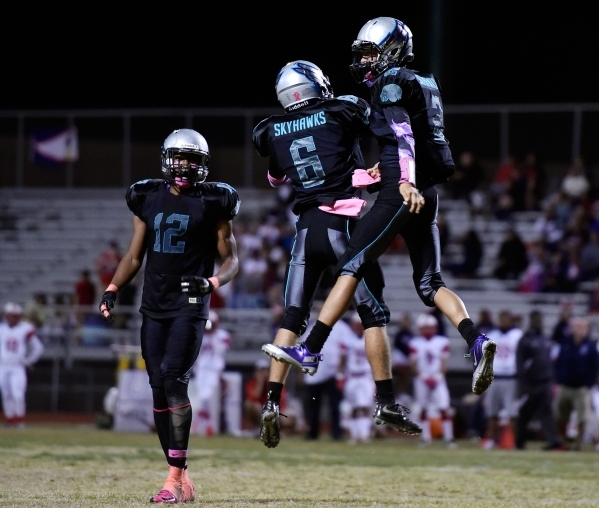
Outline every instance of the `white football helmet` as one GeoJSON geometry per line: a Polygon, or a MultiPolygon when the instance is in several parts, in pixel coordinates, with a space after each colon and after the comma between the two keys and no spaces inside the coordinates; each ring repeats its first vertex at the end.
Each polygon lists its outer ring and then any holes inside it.
{"type": "Polygon", "coordinates": [[[298,60],[286,64],[280,71],[276,79],[276,83],[275,87],[278,99],[287,112],[293,111],[309,104],[311,104],[318,100],[333,98],[333,92],[328,77],[324,75],[321,69],[313,63],[303,60],[298,60]]]}
{"type": "Polygon", "coordinates": [[[170,134],[165,140],[162,147],[162,171],[166,179],[183,188],[185,188],[204,181],[208,174],[209,149],[205,138],[199,133],[192,129],[177,129],[170,134]],[[188,164],[181,164],[179,161],[184,159],[187,160],[188,164]]]}
{"type": "Polygon", "coordinates": [[[369,21],[362,27],[356,39],[352,45],[353,61],[350,67],[350,71],[357,82],[362,83],[372,80],[392,66],[403,66],[414,59],[413,53],[412,34],[410,30],[404,23],[397,19],[389,17],[380,17],[369,21]],[[378,56],[373,62],[362,62],[363,52],[375,50],[378,56]]]}

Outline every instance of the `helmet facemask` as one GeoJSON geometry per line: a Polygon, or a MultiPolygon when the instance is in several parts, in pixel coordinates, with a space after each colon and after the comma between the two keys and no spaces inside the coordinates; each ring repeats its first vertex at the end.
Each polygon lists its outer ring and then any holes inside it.
{"type": "Polygon", "coordinates": [[[206,178],[208,174],[208,166],[209,154],[202,151],[185,151],[175,148],[164,149],[162,155],[162,172],[167,179],[181,188],[187,188],[197,183],[202,183],[206,178]]]}

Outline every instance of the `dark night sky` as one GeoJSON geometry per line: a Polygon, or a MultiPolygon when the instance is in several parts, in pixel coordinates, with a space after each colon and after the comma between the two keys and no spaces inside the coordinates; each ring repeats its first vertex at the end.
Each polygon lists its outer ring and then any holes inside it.
{"type": "MultiPolygon", "coordinates": [[[[239,9],[232,6],[217,8],[210,2],[196,2],[197,8],[183,7],[184,3],[161,4],[161,8],[140,6],[138,14],[127,16],[121,12],[56,15],[44,20],[44,12],[31,19],[18,39],[28,43],[16,45],[14,36],[6,32],[2,35],[13,39],[2,46],[12,48],[5,56],[1,109],[62,108],[152,107],[277,106],[273,83],[278,70],[288,61],[301,58],[315,62],[330,76],[336,94],[361,93],[349,76],[350,46],[362,25],[371,18],[383,15],[398,17],[410,27],[414,35],[415,70],[431,69],[431,6],[435,0],[415,0],[411,3],[389,2],[390,8],[365,6],[359,10],[347,4],[336,10],[326,3],[327,13],[314,12],[306,2],[278,3],[269,11],[262,2],[239,9]]],[[[474,2],[462,0],[443,0],[440,64],[445,104],[569,102],[599,102],[596,77],[599,48],[595,13],[589,11],[591,0],[563,2],[560,10],[549,10],[547,2],[508,1],[500,2],[474,2]]]]}

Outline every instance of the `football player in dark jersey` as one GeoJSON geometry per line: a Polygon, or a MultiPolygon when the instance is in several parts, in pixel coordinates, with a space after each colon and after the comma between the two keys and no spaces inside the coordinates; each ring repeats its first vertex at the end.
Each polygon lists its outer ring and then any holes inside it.
{"type": "Polygon", "coordinates": [[[232,232],[232,220],[238,212],[240,201],[236,191],[225,183],[204,183],[208,170],[209,149],[203,135],[191,129],[174,130],[165,140],[162,149],[162,169],[165,179],[144,180],[131,185],[126,194],[127,205],[133,213],[133,234],[128,251],[121,261],[111,282],[101,299],[100,312],[105,319],[112,321],[111,313],[118,291],[134,277],[146,256],[143,292],[140,311],[143,315],[141,330],[141,347],[153,394],[154,420],[159,439],[169,466],[169,473],[163,488],[150,501],[158,503],[175,503],[194,500],[194,487],[187,473],[187,452],[192,416],[188,390],[190,372],[199,352],[209,310],[210,292],[233,279],[238,270],[236,242],[232,232]],[[218,255],[223,263],[214,275],[215,260],[218,255]]]}
{"type": "MultiPolygon", "coordinates": [[[[315,292],[324,272],[334,267],[347,247],[349,237],[356,226],[361,208],[366,202],[360,198],[360,190],[352,185],[352,178],[357,179],[365,166],[359,146],[359,138],[368,134],[368,119],[370,108],[366,102],[354,96],[334,97],[328,79],[317,66],[310,62],[299,60],[285,65],[276,78],[276,93],[287,114],[271,116],[259,123],[254,130],[253,142],[260,155],[269,158],[268,178],[273,187],[289,183],[296,192],[292,210],[298,217],[294,242],[286,275],[284,299],[285,313],[273,344],[263,345],[263,351],[277,361],[281,359],[301,367],[304,372],[314,374],[321,354],[304,355],[301,365],[277,346],[293,346],[305,330],[315,292]]],[[[354,303],[364,325],[367,351],[378,393],[389,404],[383,421],[406,433],[418,433],[421,429],[406,417],[402,407],[396,404],[393,393],[389,341],[386,328],[389,318],[389,311],[383,300],[384,279],[376,259],[365,272],[355,291],[354,303]]],[[[262,411],[261,440],[268,447],[276,447],[280,440],[279,407],[281,392],[290,365],[271,362],[268,398],[262,411]]]]}
{"type": "MultiPolygon", "coordinates": [[[[378,141],[380,154],[379,170],[381,178],[380,191],[372,208],[359,223],[351,237],[349,246],[337,265],[337,280],[324,305],[318,319],[319,324],[299,346],[284,348],[286,354],[301,365],[304,357],[312,357],[321,350],[333,324],[338,321],[346,310],[360,278],[369,267],[386,249],[398,232],[404,237],[409,250],[416,290],[425,305],[439,308],[456,327],[467,342],[474,366],[472,389],[475,394],[482,394],[493,381],[493,361],[496,351],[496,344],[480,333],[471,320],[461,299],[444,285],[440,272],[440,253],[439,234],[436,221],[438,202],[435,184],[445,182],[454,171],[454,165],[448,143],[444,135],[443,111],[439,84],[435,76],[406,69],[405,65],[413,59],[412,34],[405,24],[395,18],[384,17],[371,20],[363,26],[353,44],[354,62],[349,68],[357,81],[369,86],[371,94],[370,129],[378,141]]],[[[377,399],[375,420],[383,407],[377,399]]]]}

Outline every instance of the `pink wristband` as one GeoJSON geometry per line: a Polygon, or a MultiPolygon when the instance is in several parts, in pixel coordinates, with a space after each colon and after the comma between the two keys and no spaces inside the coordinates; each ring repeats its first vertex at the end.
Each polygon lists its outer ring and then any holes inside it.
{"type": "Polygon", "coordinates": [[[213,284],[214,288],[214,289],[218,289],[218,288],[220,285],[219,281],[217,277],[210,277],[208,280],[213,284]]]}
{"type": "Polygon", "coordinates": [[[111,291],[118,292],[119,288],[115,285],[111,283],[108,287],[107,286],[106,292],[111,291]]]}

